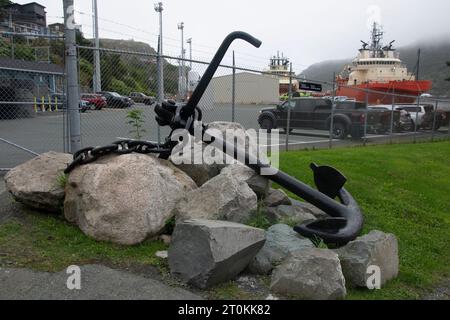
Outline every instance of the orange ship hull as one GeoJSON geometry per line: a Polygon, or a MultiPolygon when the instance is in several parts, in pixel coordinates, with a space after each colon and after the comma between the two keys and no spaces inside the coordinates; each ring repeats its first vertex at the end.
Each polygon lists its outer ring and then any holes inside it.
{"type": "Polygon", "coordinates": [[[338,88],[336,94],[338,96],[344,96],[355,99],[356,101],[365,102],[366,100],[366,94],[370,105],[381,104],[392,104],[393,100],[392,93],[396,94],[395,99],[395,103],[414,103],[420,95],[429,91],[432,86],[432,82],[427,80],[421,81],[393,81],[382,83],[373,82],[373,83],[350,86],[346,85],[348,80],[340,79],[338,81],[338,88]],[[369,93],[365,94],[368,89],[369,93]]]}

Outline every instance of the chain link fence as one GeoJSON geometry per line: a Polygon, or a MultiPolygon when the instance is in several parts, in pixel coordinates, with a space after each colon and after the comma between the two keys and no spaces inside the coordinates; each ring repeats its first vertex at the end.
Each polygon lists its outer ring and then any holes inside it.
{"type": "MultiPolygon", "coordinates": [[[[264,70],[257,70],[222,64],[217,71],[199,105],[203,112],[205,123],[219,121],[238,122],[248,129],[280,129],[280,140],[271,142],[284,150],[296,150],[382,143],[410,142],[450,138],[450,99],[423,97],[409,97],[393,92],[377,92],[362,88],[364,102],[334,95],[333,82],[323,83],[324,91],[315,93],[299,90],[300,84],[307,80],[293,75],[277,75],[264,70]],[[382,95],[382,101],[371,102],[373,95],[382,95]]],[[[68,151],[67,117],[65,103],[64,40],[41,37],[10,40],[9,36],[1,38],[0,65],[0,139],[1,153],[0,168],[8,169],[48,150],[68,151]]],[[[96,49],[91,46],[77,46],[82,147],[106,145],[121,138],[157,141],[163,142],[170,132],[168,128],[159,128],[155,120],[154,106],[157,101],[158,83],[158,55],[154,52],[136,52],[102,48],[98,50],[100,74],[96,74],[96,49]]],[[[164,98],[180,102],[187,101],[207,68],[208,62],[164,56],[163,72],[164,98]]]]}
{"type": "Polygon", "coordinates": [[[65,130],[64,103],[65,78],[64,63],[64,40],[52,36],[34,35],[25,35],[9,33],[1,33],[0,39],[0,169],[5,170],[13,167],[39,154],[50,150],[65,151],[64,134],[65,130]]]}

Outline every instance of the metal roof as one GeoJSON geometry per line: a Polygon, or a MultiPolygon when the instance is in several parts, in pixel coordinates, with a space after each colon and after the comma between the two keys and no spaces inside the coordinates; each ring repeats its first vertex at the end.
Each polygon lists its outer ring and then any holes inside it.
{"type": "Polygon", "coordinates": [[[17,59],[5,58],[0,58],[0,70],[8,70],[25,72],[47,74],[55,74],[64,75],[64,67],[55,64],[40,62],[21,60],[17,59]]]}

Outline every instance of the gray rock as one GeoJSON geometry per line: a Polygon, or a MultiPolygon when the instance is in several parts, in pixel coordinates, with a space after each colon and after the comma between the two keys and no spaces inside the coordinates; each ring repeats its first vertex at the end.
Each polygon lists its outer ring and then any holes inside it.
{"type": "MultiPolygon", "coordinates": [[[[250,154],[254,156],[259,156],[259,160],[263,161],[265,163],[269,163],[267,158],[261,156],[263,155],[258,155],[258,142],[256,137],[249,135],[245,128],[241,124],[237,123],[225,122],[213,122],[208,125],[208,129],[207,134],[210,130],[214,130],[221,133],[223,139],[230,143],[234,145],[236,140],[238,146],[245,146],[245,150],[250,154]]],[[[229,157],[229,162],[227,162],[228,166],[229,164],[238,163],[235,161],[233,161],[232,157],[229,157]]],[[[231,151],[234,152],[234,150],[231,151]]]]}
{"type": "Polygon", "coordinates": [[[241,273],[263,246],[265,241],[265,231],[230,222],[201,220],[185,220],[176,226],[173,237],[172,243],[169,249],[169,264],[171,272],[185,282],[200,288],[207,288],[233,279],[241,273]]]}
{"type": "Polygon", "coordinates": [[[76,168],[71,174],[66,189],[66,196],[64,208],[65,215],[67,220],[78,225],[84,233],[100,241],[108,241],[125,245],[132,245],[140,243],[150,237],[158,236],[163,230],[167,221],[174,216],[172,212],[178,200],[186,193],[196,188],[195,182],[183,172],[172,165],[167,161],[151,156],[136,154],[106,157],[94,163],[76,168]]]}
{"type": "MultiPolygon", "coordinates": [[[[207,145],[202,143],[196,143],[192,142],[188,153],[184,153],[181,155],[172,155],[171,160],[177,167],[183,171],[194,180],[197,186],[201,186],[211,179],[220,174],[220,172],[223,168],[223,164],[219,163],[206,163],[203,157],[205,148],[207,148],[207,145]]],[[[216,149],[216,152],[221,155],[222,155],[222,159],[225,159],[222,151],[216,149]]],[[[225,160],[222,161],[225,163],[225,160]]]]}
{"type": "Polygon", "coordinates": [[[308,239],[304,238],[294,231],[290,226],[279,224],[280,225],[275,225],[268,229],[266,233],[266,242],[264,246],[254,259],[252,261],[249,266],[249,271],[254,274],[263,275],[267,275],[271,273],[273,269],[281,263],[288,257],[290,253],[307,248],[314,248],[314,244],[308,239]]]}
{"type": "Polygon", "coordinates": [[[344,299],[346,295],[345,281],[337,254],[330,250],[316,249],[304,249],[304,250],[293,252],[282,265],[276,268],[272,276],[271,291],[276,294],[306,300],[337,300],[344,299]]]}
{"type": "Polygon", "coordinates": [[[268,195],[265,199],[264,202],[267,208],[268,207],[276,207],[282,205],[292,205],[292,201],[291,200],[286,194],[283,190],[275,189],[270,189],[268,195]]]}
{"type": "Polygon", "coordinates": [[[266,178],[257,174],[255,171],[242,164],[234,164],[225,168],[220,172],[223,174],[227,174],[231,175],[238,180],[246,182],[250,188],[254,191],[259,198],[265,198],[268,194],[270,188],[271,182],[266,178]]]}
{"type": "Polygon", "coordinates": [[[64,197],[64,188],[58,182],[59,177],[67,167],[67,166],[74,158],[69,154],[52,152],[48,152],[37,157],[13,169],[5,176],[6,188],[13,196],[16,201],[33,208],[54,213],[60,213],[63,205],[64,197]]]}
{"type": "Polygon", "coordinates": [[[313,215],[302,208],[294,206],[281,205],[283,206],[267,208],[266,211],[269,221],[273,223],[300,224],[316,220],[316,219],[313,215]]]}
{"type": "Polygon", "coordinates": [[[376,266],[380,268],[381,274],[381,287],[389,281],[398,277],[399,267],[398,244],[397,238],[392,234],[388,234],[378,231],[373,231],[366,235],[361,237],[341,248],[336,250],[339,256],[345,277],[348,283],[358,287],[367,287],[367,279],[372,275],[367,273],[370,266],[376,266]]]}
{"type": "Polygon", "coordinates": [[[215,220],[222,220],[240,223],[246,223],[257,210],[257,196],[249,187],[246,182],[239,179],[229,172],[225,172],[214,178],[206,183],[201,187],[186,194],[178,203],[175,208],[174,212],[178,220],[200,219],[215,220]]]}
{"type": "Polygon", "coordinates": [[[292,203],[292,205],[300,210],[302,210],[311,214],[317,218],[317,219],[321,219],[328,218],[330,217],[324,212],[320,209],[307,202],[302,202],[294,199],[290,199],[292,203]]]}

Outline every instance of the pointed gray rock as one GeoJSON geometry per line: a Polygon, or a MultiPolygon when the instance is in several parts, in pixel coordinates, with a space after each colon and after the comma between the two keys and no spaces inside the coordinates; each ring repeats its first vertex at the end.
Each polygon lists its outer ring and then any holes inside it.
{"type": "Polygon", "coordinates": [[[243,181],[229,172],[225,172],[207,182],[201,187],[186,194],[178,203],[175,208],[174,212],[178,220],[201,219],[230,221],[240,223],[247,223],[251,217],[257,210],[257,196],[250,188],[245,181],[243,181]]]}
{"type": "Polygon", "coordinates": [[[175,229],[172,242],[169,251],[169,264],[171,273],[187,283],[200,288],[207,288],[233,279],[241,273],[263,246],[265,241],[265,234],[264,230],[249,227],[244,225],[229,222],[202,220],[188,220],[178,224],[175,229]]]}

